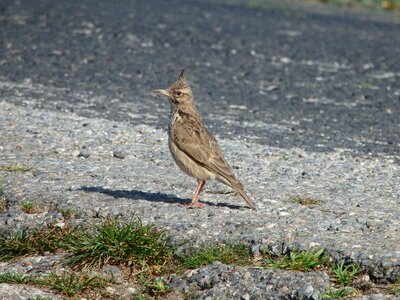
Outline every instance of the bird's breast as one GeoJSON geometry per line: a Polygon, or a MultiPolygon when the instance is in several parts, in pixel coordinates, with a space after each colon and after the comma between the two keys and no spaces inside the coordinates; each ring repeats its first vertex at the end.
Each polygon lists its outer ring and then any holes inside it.
{"type": "Polygon", "coordinates": [[[172,111],[170,116],[170,120],[169,127],[171,127],[178,122],[181,121],[182,118],[178,111],[172,111]]]}
{"type": "Polygon", "coordinates": [[[172,156],[175,162],[182,171],[188,175],[197,179],[206,180],[212,179],[216,179],[216,175],[205,168],[199,164],[192,158],[185,153],[185,152],[180,149],[174,141],[174,126],[169,125],[168,134],[168,145],[172,156]]]}

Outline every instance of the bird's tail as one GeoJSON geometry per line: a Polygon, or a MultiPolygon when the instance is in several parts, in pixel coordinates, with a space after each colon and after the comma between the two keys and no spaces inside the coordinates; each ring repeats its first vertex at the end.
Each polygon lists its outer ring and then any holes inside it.
{"type": "Polygon", "coordinates": [[[232,186],[241,196],[246,202],[251,209],[256,210],[255,204],[254,203],[246,193],[244,190],[243,186],[239,181],[239,184],[232,185],[232,186]]]}

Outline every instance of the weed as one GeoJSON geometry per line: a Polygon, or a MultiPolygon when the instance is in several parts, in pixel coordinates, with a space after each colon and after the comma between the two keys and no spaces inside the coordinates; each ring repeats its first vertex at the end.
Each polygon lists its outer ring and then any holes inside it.
{"type": "Polygon", "coordinates": [[[185,267],[192,268],[197,268],[211,263],[215,261],[219,261],[228,264],[240,264],[238,265],[249,264],[251,261],[251,255],[247,246],[242,244],[235,244],[229,245],[229,244],[224,246],[208,247],[200,251],[192,253],[187,255],[182,258],[182,262],[185,267]]]}
{"type": "Polygon", "coordinates": [[[16,165],[2,165],[4,166],[0,166],[0,171],[13,172],[22,172],[20,173],[29,172],[33,170],[33,168],[32,167],[16,165]]]}
{"type": "Polygon", "coordinates": [[[0,283],[6,283],[19,284],[23,284],[27,282],[26,276],[22,274],[16,273],[7,272],[0,275],[0,283]]]}
{"type": "Polygon", "coordinates": [[[31,214],[33,214],[39,212],[39,208],[37,204],[33,203],[32,202],[28,200],[23,200],[21,204],[21,210],[26,213],[31,214]]]}
{"type": "Polygon", "coordinates": [[[77,213],[75,209],[71,208],[63,208],[59,209],[59,210],[61,214],[62,214],[65,219],[70,219],[75,217],[77,213]]]}
{"type": "Polygon", "coordinates": [[[7,200],[4,196],[3,198],[0,194],[0,213],[4,212],[7,208],[7,200]]]}
{"type": "Polygon", "coordinates": [[[290,251],[289,255],[274,257],[276,258],[266,258],[266,267],[280,269],[294,270],[305,271],[310,271],[321,266],[325,265],[327,262],[327,257],[323,256],[324,249],[322,248],[316,252],[310,251],[290,251]]]}
{"type": "Polygon", "coordinates": [[[7,208],[7,204],[8,200],[3,188],[1,181],[0,183],[0,213],[4,212],[7,208]]]}
{"type": "Polygon", "coordinates": [[[394,293],[400,293],[400,276],[397,280],[397,283],[394,285],[393,290],[394,293]]]}
{"type": "Polygon", "coordinates": [[[274,7],[270,4],[264,1],[256,0],[248,0],[246,4],[247,4],[248,7],[253,8],[258,8],[264,10],[269,10],[273,8],[274,7]]]}
{"type": "Polygon", "coordinates": [[[48,276],[34,275],[26,275],[15,273],[5,273],[0,276],[0,283],[24,284],[28,284],[41,286],[50,288],[70,297],[78,294],[88,289],[96,289],[102,287],[106,284],[110,282],[110,280],[103,278],[95,276],[90,275],[85,273],[67,272],[59,275],[52,273],[48,276]]]}
{"type": "Polygon", "coordinates": [[[374,86],[372,84],[368,83],[362,83],[358,85],[358,88],[361,89],[374,89],[374,86]]]}
{"type": "Polygon", "coordinates": [[[113,219],[85,230],[80,227],[73,229],[67,228],[49,227],[31,230],[25,229],[6,237],[0,237],[0,261],[9,260],[20,256],[36,254],[42,255],[46,253],[53,253],[60,249],[66,250],[71,253],[68,262],[74,265],[87,266],[100,266],[106,263],[115,264],[121,264],[143,268],[151,267],[153,271],[160,272],[163,265],[170,263],[172,264],[174,259],[174,248],[170,242],[170,238],[166,235],[164,231],[157,230],[154,226],[148,225],[142,225],[139,219],[126,223],[113,219]]]}
{"type": "Polygon", "coordinates": [[[29,298],[29,300],[50,300],[54,299],[50,297],[46,297],[38,295],[33,298],[29,298]]]}
{"type": "Polygon", "coordinates": [[[332,289],[329,289],[323,296],[322,294],[322,299],[338,299],[349,296],[349,295],[353,293],[353,291],[349,289],[345,289],[344,288],[336,290],[332,289]]]}
{"type": "Polygon", "coordinates": [[[84,274],[73,272],[70,273],[66,272],[61,275],[58,275],[54,273],[51,274],[41,282],[41,284],[59,292],[68,296],[74,296],[87,289],[96,289],[101,287],[110,282],[109,280],[95,276],[83,273],[84,274]]]}
{"type": "Polygon", "coordinates": [[[45,228],[31,230],[25,229],[20,231],[15,234],[5,237],[0,237],[0,261],[10,260],[17,257],[22,256],[36,254],[42,255],[48,252],[53,253],[62,247],[62,241],[68,237],[71,234],[72,230],[67,228],[61,229],[57,227],[45,228]]]}
{"type": "Polygon", "coordinates": [[[157,278],[153,281],[152,282],[148,282],[142,278],[142,282],[145,287],[146,287],[147,293],[148,293],[153,296],[160,296],[168,293],[170,290],[162,278],[157,278]]]}
{"type": "Polygon", "coordinates": [[[147,298],[141,294],[138,294],[134,295],[134,296],[133,300],[148,300],[148,298],[147,298]]]}
{"type": "Polygon", "coordinates": [[[342,261],[336,265],[332,265],[332,271],[334,276],[337,281],[341,286],[345,286],[351,283],[358,273],[360,273],[360,269],[359,265],[355,264],[353,264],[345,266],[345,262],[344,260],[342,261]]]}
{"type": "Polygon", "coordinates": [[[108,263],[113,264],[121,264],[140,267],[165,264],[170,261],[173,257],[174,248],[170,245],[170,237],[167,236],[164,231],[156,229],[153,225],[143,225],[139,219],[131,220],[128,224],[115,219],[109,219],[98,225],[93,225],[93,230],[85,231],[81,231],[78,235],[72,236],[66,244],[68,250],[73,253],[69,258],[69,263],[81,267],[86,267],[101,266],[108,263]]]}
{"type": "Polygon", "coordinates": [[[378,9],[378,8],[388,10],[398,10],[400,7],[400,1],[398,0],[384,0],[386,1],[380,0],[318,0],[321,2],[326,3],[330,3],[336,5],[342,6],[361,7],[365,7],[373,9],[373,8],[378,9]]]}
{"type": "Polygon", "coordinates": [[[290,197],[290,199],[291,203],[295,203],[306,206],[313,207],[318,205],[321,204],[321,201],[317,199],[308,197],[294,196],[290,197]]]}

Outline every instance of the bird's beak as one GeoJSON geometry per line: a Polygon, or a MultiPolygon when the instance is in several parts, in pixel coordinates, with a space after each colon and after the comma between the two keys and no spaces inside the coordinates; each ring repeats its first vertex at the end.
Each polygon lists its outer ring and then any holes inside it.
{"type": "Polygon", "coordinates": [[[164,95],[168,97],[170,96],[170,94],[168,90],[164,89],[157,89],[159,90],[155,90],[154,92],[159,94],[164,95]]]}

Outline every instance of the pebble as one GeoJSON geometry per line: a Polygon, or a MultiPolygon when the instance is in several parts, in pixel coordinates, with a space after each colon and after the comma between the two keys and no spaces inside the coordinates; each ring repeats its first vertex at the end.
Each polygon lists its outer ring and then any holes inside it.
{"type": "Polygon", "coordinates": [[[113,157],[121,159],[124,159],[125,157],[125,152],[122,150],[113,150],[113,157]]]}
{"type": "Polygon", "coordinates": [[[82,150],[81,150],[77,156],[78,157],[88,158],[90,156],[90,152],[88,150],[84,149],[82,150]]]}

